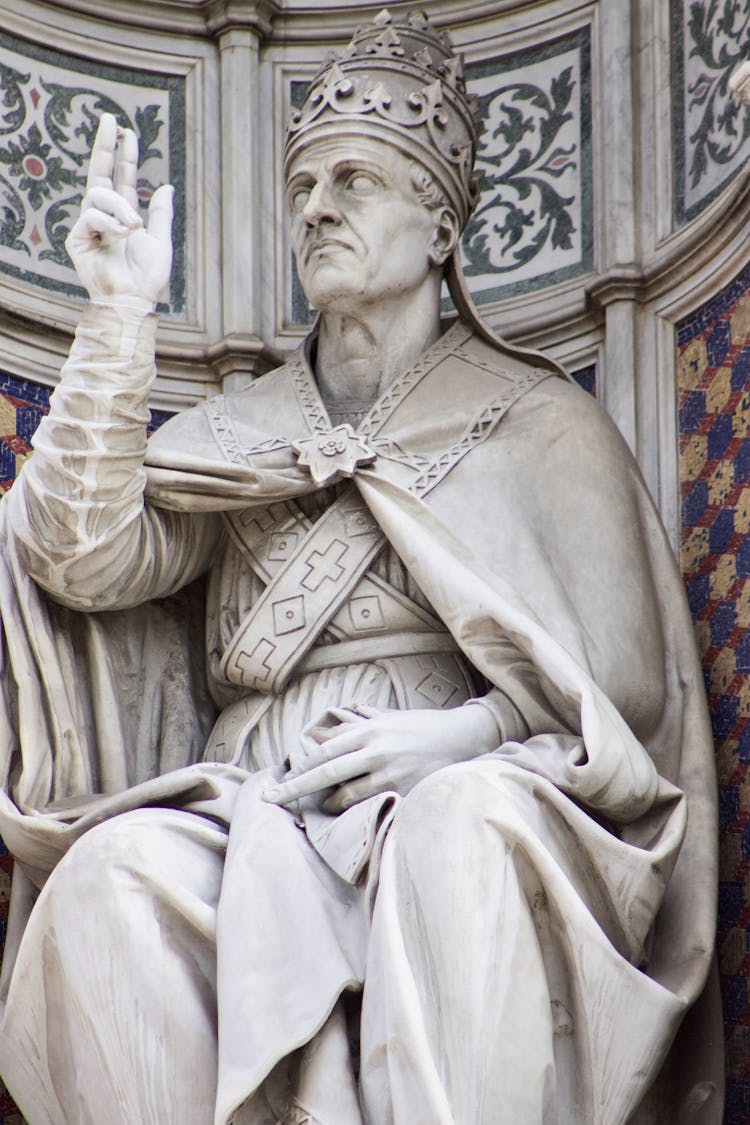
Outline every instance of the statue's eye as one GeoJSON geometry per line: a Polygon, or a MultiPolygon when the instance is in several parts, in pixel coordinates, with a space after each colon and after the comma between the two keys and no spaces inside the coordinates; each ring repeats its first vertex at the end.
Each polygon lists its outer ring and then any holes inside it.
{"type": "Polygon", "coordinates": [[[306,206],[312,193],[308,187],[300,187],[291,192],[289,198],[289,206],[292,214],[299,214],[306,206]]]}
{"type": "Polygon", "coordinates": [[[374,175],[361,171],[354,171],[346,178],[346,188],[351,191],[361,194],[366,194],[376,189],[378,185],[378,181],[374,175]]]}

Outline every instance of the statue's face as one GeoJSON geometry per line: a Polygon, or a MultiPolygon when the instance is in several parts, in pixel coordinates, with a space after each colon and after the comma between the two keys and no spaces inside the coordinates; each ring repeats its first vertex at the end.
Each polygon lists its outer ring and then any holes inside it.
{"type": "Polygon", "coordinates": [[[292,218],[292,241],[301,283],[311,305],[322,311],[355,312],[369,304],[413,292],[423,284],[431,271],[430,251],[437,236],[438,218],[416,199],[411,162],[387,143],[361,136],[320,139],[296,157],[289,170],[286,195],[292,218]]]}

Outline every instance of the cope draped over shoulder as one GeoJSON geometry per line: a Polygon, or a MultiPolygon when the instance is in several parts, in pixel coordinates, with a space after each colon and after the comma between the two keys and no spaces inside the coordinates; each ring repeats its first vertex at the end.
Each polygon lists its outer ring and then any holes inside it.
{"type": "MultiPolygon", "coordinates": [[[[716,828],[711,738],[687,609],[673,555],[634,461],[612,423],[589,397],[570,383],[496,350],[460,321],[378,401],[359,428],[377,457],[336,494],[363,504],[458,653],[499,698],[509,704],[507,737],[496,751],[460,768],[503,802],[505,787],[518,785],[558,826],[541,851],[533,824],[516,826],[512,852],[530,864],[550,914],[535,930],[549,983],[560,956],[569,974],[570,1023],[558,1020],[555,1058],[586,1069],[587,1094],[568,1094],[597,1124],[655,1120],[647,1105],[633,1118],[642,1090],[659,1075],[685,1011],[704,989],[714,937],[716,828]]],[[[149,807],[186,809],[228,827],[230,843],[224,878],[229,911],[240,896],[231,871],[235,833],[273,830],[271,813],[241,796],[253,783],[253,764],[228,752],[203,757],[216,714],[248,693],[223,656],[245,608],[222,634],[222,551],[236,549],[233,525],[284,504],[303,504],[319,492],[289,443],[330,429],[303,351],[248,389],[184,412],[151,439],[146,462],[146,518],[131,505],[120,522],[149,519],[134,559],[124,558],[121,539],[90,532],[100,594],[83,607],[40,574],[29,578],[24,484],[16,485],[2,505],[5,546],[0,568],[0,604],[4,628],[0,736],[0,833],[19,862],[2,997],[6,998],[35,887],[54,884],[58,860],[92,827],[127,810],[149,807]],[[108,605],[104,575],[125,567],[132,594],[108,605]],[[184,527],[212,537],[212,572],[206,592],[207,553],[184,527]],[[211,643],[203,657],[205,604],[211,643]]],[[[318,1032],[346,982],[323,979],[317,989],[291,964],[287,975],[264,981],[256,970],[234,984],[252,1006],[252,988],[284,998],[284,1010],[316,1009],[307,1027],[246,1036],[218,993],[221,1034],[236,1046],[219,1058],[218,1123],[255,1092],[281,1057],[318,1032]]],[[[396,797],[373,818],[357,807],[339,818],[373,829],[356,875],[372,897],[395,876],[387,856],[389,833],[397,833],[401,811],[396,797]]],[[[674,1097],[715,1076],[704,1057],[674,1097]]],[[[8,1045],[0,1050],[0,1066],[14,1076],[24,1070],[8,1045]]],[[[279,697],[296,681],[294,669],[280,680],[279,697]]],[[[65,522],[51,499],[45,519],[65,522]]],[[[563,1091],[555,1120],[567,1121],[563,1091]]],[[[455,840],[456,863],[469,863],[455,840]]]]}

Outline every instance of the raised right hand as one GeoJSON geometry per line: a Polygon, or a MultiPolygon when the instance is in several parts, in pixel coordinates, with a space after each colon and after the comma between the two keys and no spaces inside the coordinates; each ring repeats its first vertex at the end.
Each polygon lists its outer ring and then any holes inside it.
{"type": "Polygon", "coordinates": [[[140,217],[136,189],[138,142],[133,130],[118,128],[115,116],[104,113],[101,118],[91,153],[86,193],[82,203],[82,210],[66,241],[66,247],[81,281],[92,301],[151,311],[168,286],[172,257],[171,231],[173,190],[171,185],[163,185],[155,191],[150,202],[147,228],[140,217]]]}

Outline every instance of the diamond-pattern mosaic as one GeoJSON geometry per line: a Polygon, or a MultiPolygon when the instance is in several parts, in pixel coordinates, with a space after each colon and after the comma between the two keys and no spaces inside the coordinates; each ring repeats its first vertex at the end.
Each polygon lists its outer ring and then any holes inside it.
{"type": "Polygon", "coordinates": [[[679,424],[682,503],[681,561],[709,696],[719,773],[721,842],[718,952],[722,986],[727,1047],[727,1105],[724,1125],[746,1125],[750,1118],[750,1004],[747,991],[750,966],[750,652],[750,268],[725,291],[678,327],[679,424]]]}

